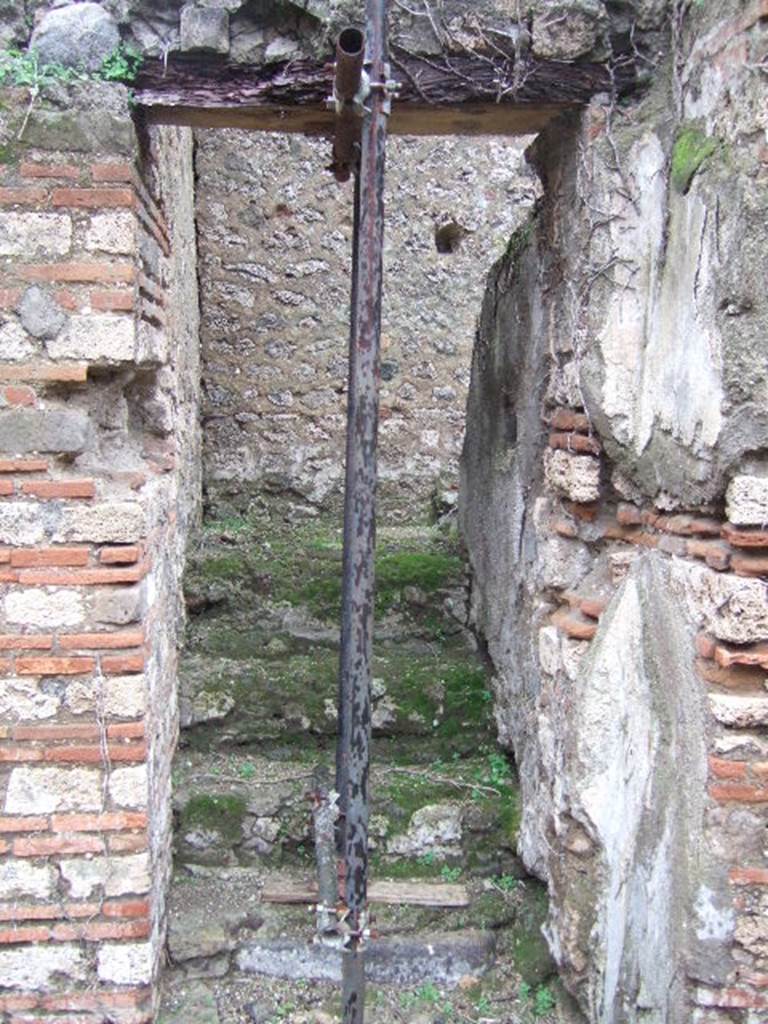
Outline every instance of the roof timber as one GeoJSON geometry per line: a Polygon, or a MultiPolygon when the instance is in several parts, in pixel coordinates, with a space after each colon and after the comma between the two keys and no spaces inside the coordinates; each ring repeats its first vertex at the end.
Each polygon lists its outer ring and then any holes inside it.
{"type": "MultiPolygon", "coordinates": [[[[473,55],[425,57],[407,55],[393,59],[393,76],[400,86],[388,129],[395,135],[523,135],[535,133],[561,112],[585,105],[595,93],[628,91],[636,84],[632,67],[612,68],[602,64],[581,64],[527,59],[516,67],[514,59],[473,55]]],[[[268,65],[235,64],[199,57],[177,57],[167,63],[157,60],[145,62],[135,87],[135,97],[148,123],[185,125],[196,127],[226,127],[332,136],[336,117],[324,104],[331,90],[332,75],[327,65],[305,59],[268,65]]]]}

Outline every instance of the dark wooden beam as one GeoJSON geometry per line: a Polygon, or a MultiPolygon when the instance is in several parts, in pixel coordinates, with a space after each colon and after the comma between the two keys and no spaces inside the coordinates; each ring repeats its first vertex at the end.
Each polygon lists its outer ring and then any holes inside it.
{"type": "MultiPolygon", "coordinates": [[[[514,59],[476,55],[422,57],[399,53],[394,58],[393,76],[401,86],[390,121],[390,132],[403,135],[522,135],[537,132],[562,111],[585,105],[594,94],[611,91],[628,92],[635,84],[634,71],[629,65],[612,69],[602,64],[578,64],[528,59],[516,65],[514,59]]],[[[231,64],[210,58],[177,57],[167,62],[147,60],[135,84],[135,97],[148,122],[203,127],[229,127],[332,136],[335,115],[324,106],[331,89],[331,73],[325,64],[304,60],[268,65],[231,64]]]]}

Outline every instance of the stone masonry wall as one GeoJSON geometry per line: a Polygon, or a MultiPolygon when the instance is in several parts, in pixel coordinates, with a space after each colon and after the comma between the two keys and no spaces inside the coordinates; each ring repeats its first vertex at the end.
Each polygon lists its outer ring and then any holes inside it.
{"type": "Polygon", "coordinates": [[[768,320],[764,281],[768,248],[765,65],[768,48],[768,4],[731,1],[674,8],[668,60],[644,97],[616,105],[607,99],[543,132],[530,151],[545,190],[535,215],[490,277],[474,356],[459,506],[474,575],[472,615],[496,667],[496,707],[500,736],[516,752],[523,794],[521,855],[550,887],[549,944],[588,1021],[603,1024],[758,1024],[768,1016],[768,932],[766,922],[768,791],[768,532],[768,426],[765,415],[768,320]]]}
{"type": "MultiPolygon", "coordinates": [[[[204,460],[209,501],[244,504],[259,491],[284,491],[316,504],[340,502],[343,479],[353,186],[338,186],[328,172],[329,142],[235,131],[197,132],[197,201],[202,310],[204,460]]],[[[380,493],[386,510],[425,508],[439,483],[456,485],[458,457],[462,442],[471,346],[485,275],[532,203],[536,189],[531,172],[522,166],[522,139],[390,139],[387,178],[380,443],[380,493]]]]}
{"type": "Polygon", "coordinates": [[[88,84],[49,104],[40,100],[24,126],[27,93],[4,93],[0,217],[0,711],[0,1021],[50,1020],[139,1024],[153,1019],[153,984],[164,939],[164,895],[170,856],[170,763],[177,730],[175,687],[181,558],[186,528],[195,512],[199,482],[197,315],[190,133],[166,128],[137,143],[124,89],[88,84]]]}

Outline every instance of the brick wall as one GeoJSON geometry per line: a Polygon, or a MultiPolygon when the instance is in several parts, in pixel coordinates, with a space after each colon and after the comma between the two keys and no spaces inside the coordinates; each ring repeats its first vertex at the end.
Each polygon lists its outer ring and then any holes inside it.
{"type": "Polygon", "coordinates": [[[128,111],[112,148],[101,139],[72,152],[14,147],[0,181],[0,306],[0,755],[0,1021],[46,1020],[135,1024],[152,1019],[152,988],[163,938],[165,882],[169,868],[170,762],[176,733],[175,686],[178,581],[186,526],[194,514],[199,454],[196,432],[196,298],[190,139],[183,133],[164,129],[147,142],[141,166],[135,141],[125,144],[128,111]]]}
{"type": "Polygon", "coordinates": [[[768,570],[768,478],[761,474],[739,473],[730,480],[723,515],[712,515],[712,509],[671,512],[635,501],[600,500],[600,482],[607,468],[600,444],[583,409],[556,408],[549,417],[549,449],[545,457],[545,476],[551,503],[547,526],[552,535],[578,546],[588,544],[596,556],[607,558],[609,574],[592,572],[576,590],[559,590],[560,604],[540,633],[540,648],[543,671],[557,672],[564,663],[572,666],[586,656],[604,610],[637,554],[652,549],[674,560],[673,576],[688,599],[688,612],[697,626],[694,666],[708,707],[708,784],[704,839],[717,861],[723,887],[730,886],[733,904],[727,927],[734,941],[732,966],[725,985],[701,984],[693,989],[691,1019],[699,1024],[723,1024],[724,1020],[751,1024],[768,1016],[768,923],[768,871],[765,866],[765,831],[768,824],[768,697],[765,686],[768,669],[768,605],[765,586],[768,570]]]}

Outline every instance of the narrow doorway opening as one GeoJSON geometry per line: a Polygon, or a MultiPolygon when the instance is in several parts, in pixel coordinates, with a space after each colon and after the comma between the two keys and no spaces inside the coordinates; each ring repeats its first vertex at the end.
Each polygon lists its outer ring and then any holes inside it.
{"type": "MultiPolygon", "coordinates": [[[[188,620],[181,666],[181,738],[174,769],[175,863],[163,1021],[184,1020],[190,1005],[209,1001],[221,1022],[332,1019],[336,1005],[335,960],[312,942],[311,888],[314,871],[310,808],[306,798],[316,764],[333,762],[335,740],[352,186],[338,187],[327,172],[327,143],[290,136],[204,129],[196,133],[196,199],[201,320],[204,522],[189,546],[185,586],[188,620]]],[[[515,854],[518,802],[514,767],[495,741],[492,685],[470,629],[466,568],[456,522],[457,483],[474,329],[488,271],[534,202],[536,186],[522,159],[525,140],[396,138],[389,152],[381,381],[377,619],[374,662],[371,881],[391,888],[377,904],[371,988],[378,1021],[409,1020],[423,1010],[472,1014],[546,988],[552,968],[539,928],[546,910],[542,888],[526,875],[515,854]]]]}

